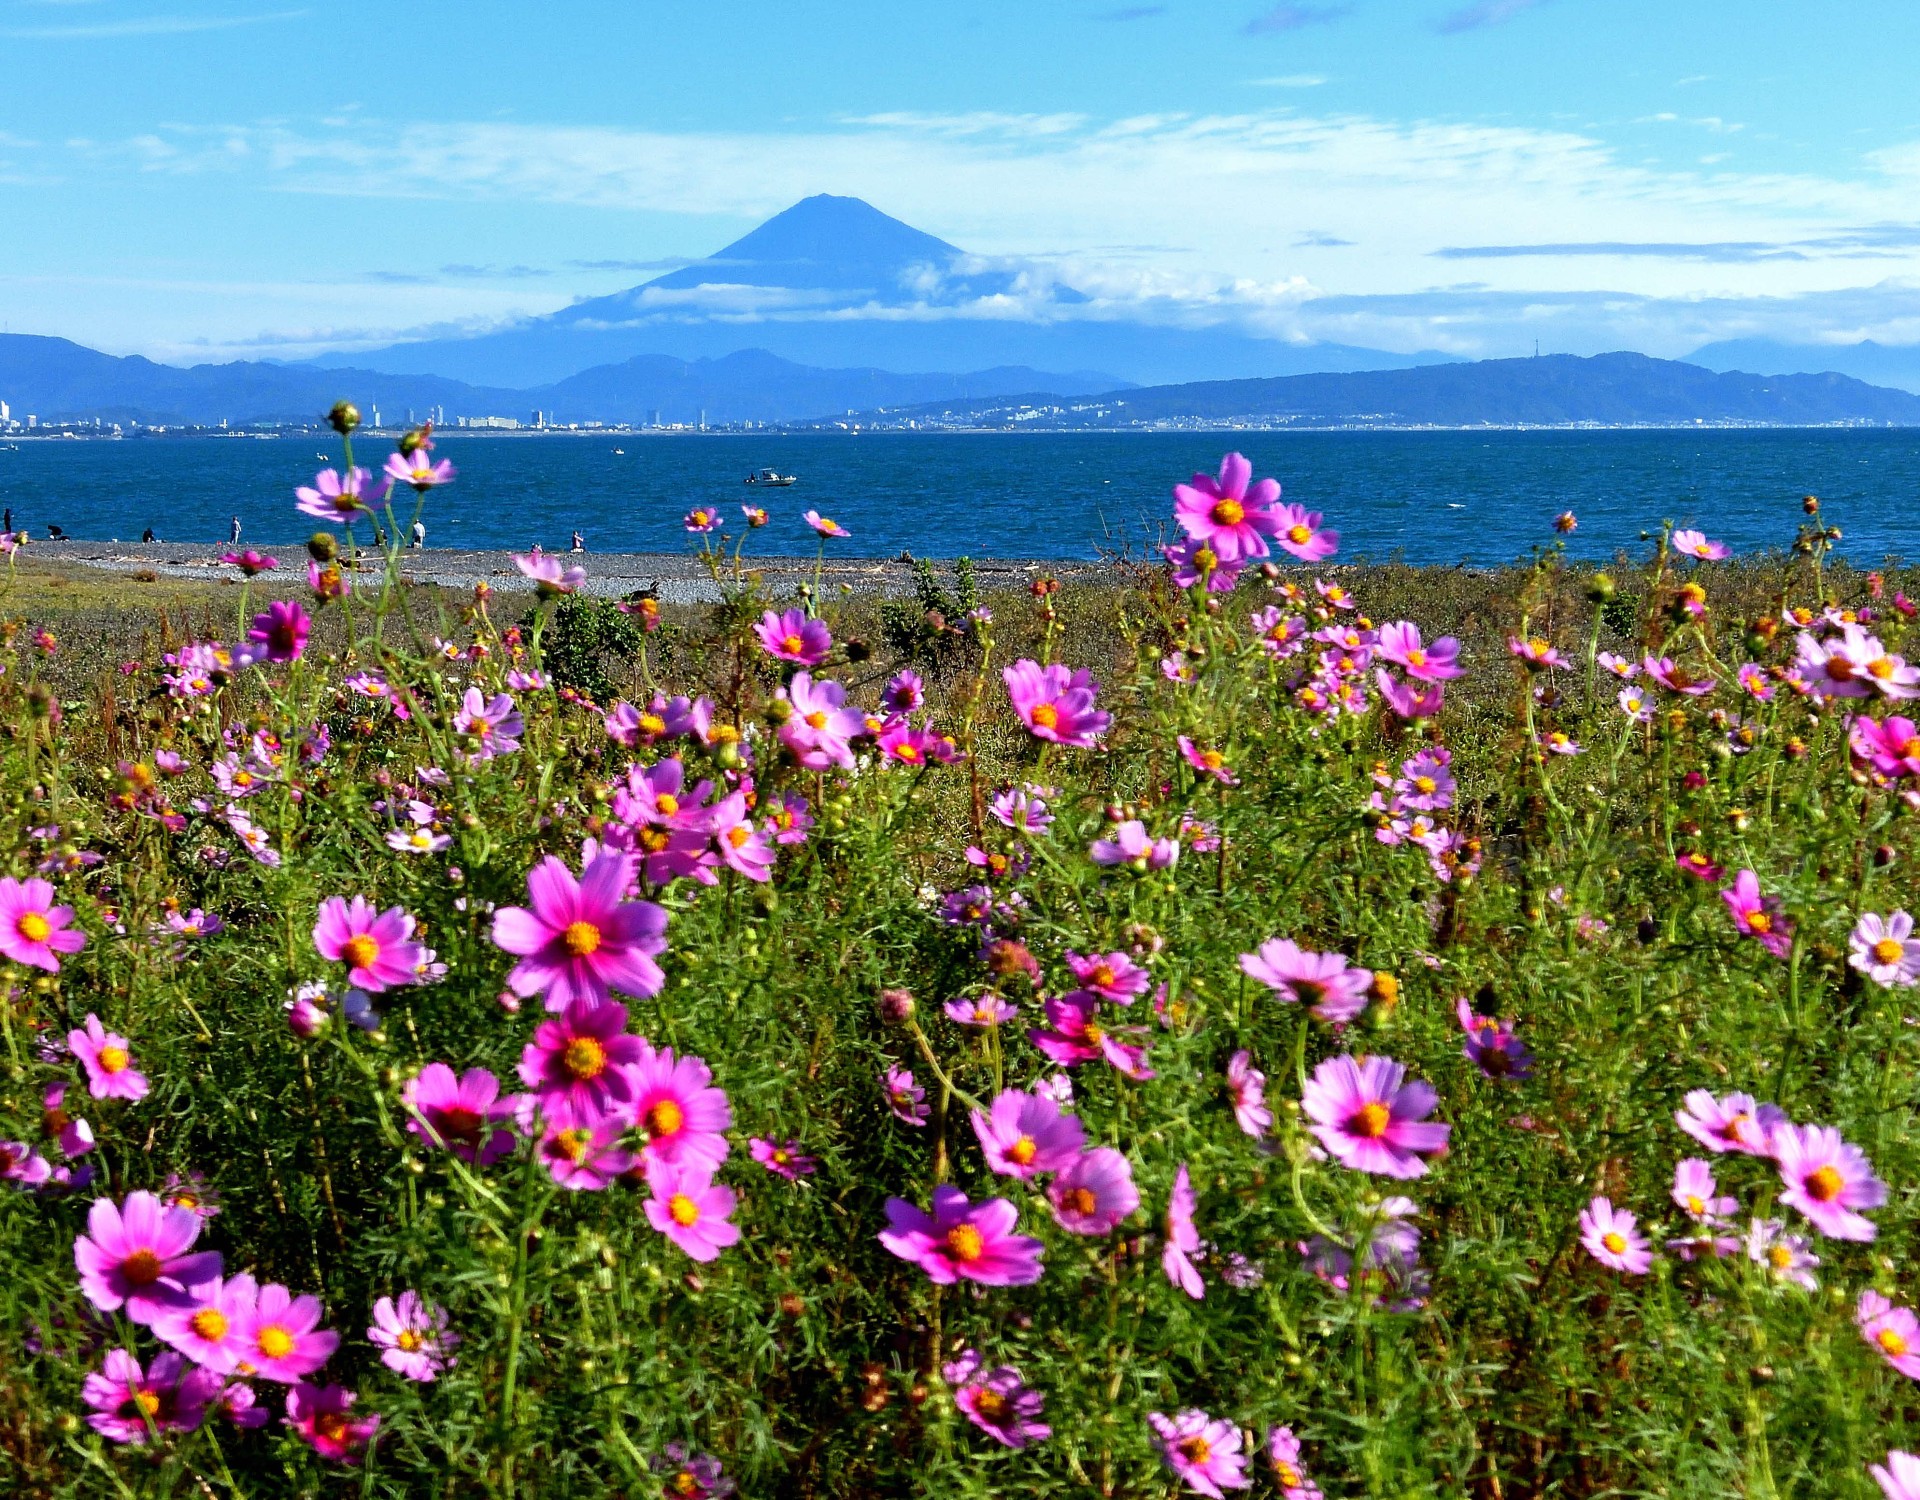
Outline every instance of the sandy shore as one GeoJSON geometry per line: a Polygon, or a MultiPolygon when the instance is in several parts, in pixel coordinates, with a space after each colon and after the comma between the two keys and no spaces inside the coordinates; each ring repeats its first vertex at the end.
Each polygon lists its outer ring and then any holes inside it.
{"type": "MultiPolygon", "coordinates": [[[[718,593],[699,558],[682,553],[590,553],[558,554],[567,565],[582,565],[588,574],[584,592],[611,598],[648,590],[667,603],[696,603],[716,601],[718,593]]],[[[158,576],[207,580],[235,574],[219,559],[228,548],[200,544],[116,542],[34,541],[22,557],[122,572],[150,571],[158,576]]],[[[502,592],[529,591],[533,585],[516,569],[510,552],[425,548],[404,553],[403,572],[407,581],[466,589],[483,580],[502,592]]],[[[822,586],[864,593],[897,594],[911,590],[914,568],[909,561],[828,558],[822,569],[822,586]]],[[[1035,576],[1089,576],[1101,572],[1100,565],[1079,561],[975,559],[974,567],[982,588],[1016,586],[1035,576]]],[[[811,556],[748,557],[745,564],[759,571],[776,592],[786,591],[811,578],[816,562],[811,556]]],[[[298,544],[260,548],[279,559],[282,571],[300,574],[307,560],[303,546],[298,544]]],[[[935,561],[936,573],[949,573],[950,561],[935,561]]]]}

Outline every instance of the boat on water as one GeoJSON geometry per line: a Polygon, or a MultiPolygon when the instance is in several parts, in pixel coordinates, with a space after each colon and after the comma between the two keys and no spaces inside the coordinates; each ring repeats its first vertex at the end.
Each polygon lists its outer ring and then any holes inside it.
{"type": "Polygon", "coordinates": [[[620,448],[616,448],[611,452],[615,456],[624,456],[624,449],[620,448]]]}
{"type": "Polygon", "coordinates": [[[797,483],[797,475],[781,475],[777,470],[770,468],[762,468],[756,472],[748,475],[744,481],[748,486],[767,487],[788,487],[797,483]]]}

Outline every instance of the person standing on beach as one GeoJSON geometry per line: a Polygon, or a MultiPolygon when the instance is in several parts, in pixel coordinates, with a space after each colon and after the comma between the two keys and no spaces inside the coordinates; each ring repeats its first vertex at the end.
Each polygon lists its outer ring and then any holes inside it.
{"type": "Polygon", "coordinates": [[[239,516],[235,515],[230,520],[229,544],[236,544],[240,541],[241,533],[241,522],[239,516]]]}
{"type": "Polygon", "coordinates": [[[424,548],[426,537],[426,529],[423,521],[416,519],[413,524],[410,547],[418,549],[424,548]]]}
{"type": "Polygon", "coordinates": [[[581,553],[585,550],[583,534],[576,529],[572,532],[571,545],[571,551],[575,553],[581,553]]]}
{"type": "Polygon", "coordinates": [[[4,508],[4,516],[0,520],[0,531],[10,533],[14,530],[12,512],[10,506],[4,508]]]}

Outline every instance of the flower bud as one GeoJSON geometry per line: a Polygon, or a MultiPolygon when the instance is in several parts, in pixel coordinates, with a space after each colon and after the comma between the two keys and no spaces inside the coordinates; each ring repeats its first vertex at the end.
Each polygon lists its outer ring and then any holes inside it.
{"type": "Polygon", "coordinates": [[[411,457],[422,448],[431,448],[431,422],[418,428],[407,430],[399,439],[397,445],[403,456],[411,457]]]}
{"type": "Polygon", "coordinates": [[[878,1002],[879,1013],[883,1023],[890,1025],[904,1024],[914,1014],[915,1002],[911,992],[903,988],[894,987],[881,990],[878,1002]]]}
{"type": "Polygon", "coordinates": [[[1895,850],[1892,846],[1883,844],[1875,849],[1872,858],[1874,867],[1882,869],[1888,868],[1894,863],[1897,856],[1895,850]]]}
{"type": "Polygon", "coordinates": [[[1605,572],[1596,572],[1590,581],[1586,593],[1587,600],[1596,604],[1603,604],[1613,601],[1617,592],[1617,586],[1611,575],[1605,572]]]}
{"type": "Polygon", "coordinates": [[[317,562],[325,564],[333,561],[338,555],[338,541],[333,533],[325,531],[317,531],[308,540],[306,545],[309,555],[317,562]]]}
{"type": "Polygon", "coordinates": [[[361,415],[357,407],[347,400],[336,401],[328,414],[328,421],[335,431],[343,436],[349,435],[361,425],[361,415]]]}
{"type": "Polygon", "coordinates": [[[1821,504],[1818,497],[1811,495],[1803,496],[1802,507],[1804,512],[1809,515],[1814,515],[1818,513],[1821,504]]]}
{"type": "Polygon", "coordinates": [[[294,1035],[303,1039],[313,1039],[323,1032],[330,1018],[325,1007],[303,993],[287,1004],[288,1025],[294,1035]]]}

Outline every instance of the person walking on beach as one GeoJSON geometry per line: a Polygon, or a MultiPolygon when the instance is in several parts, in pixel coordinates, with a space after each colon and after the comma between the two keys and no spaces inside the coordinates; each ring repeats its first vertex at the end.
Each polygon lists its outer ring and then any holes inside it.
{"type": "Polygon", "coordinates": [[[416,519],[412,526],[410,547],[417,549],[424,548],[426,537],[426,529],[423,521],[416,519]]]}
{"type": "Polygon", "coordinates": [[[0,520],[0,531],[10,533],[14,530],[12,512],[10,506],[4,508],[4,516],[0,520]]]}
{"type": "Polygon", "coordinates": [[[236,544],[240,541],[241,533],[241,522],[239,516],[235,515],[230,520],[229,544],[236,544]]]}
{"type": "Polygon", "coordinates": [[[576,529],[572,532],[571,545],[571,551],[575,553],[581,553],[585,550],[583,534],[576,529]]]}

